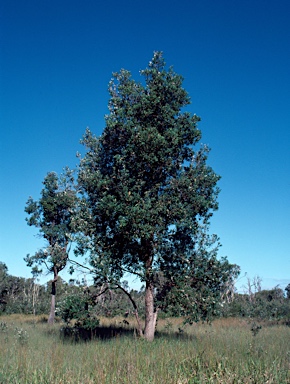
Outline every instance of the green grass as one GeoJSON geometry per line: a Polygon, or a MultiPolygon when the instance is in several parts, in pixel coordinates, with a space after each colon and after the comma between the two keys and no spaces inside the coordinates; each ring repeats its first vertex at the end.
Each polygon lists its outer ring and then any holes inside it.
{"type": "MultiPolygon", "coordinates": [[[[54,383],[75,384],[106,383],[110,384],[117,383],[139,384],[148,383],[168,384],[203,383],[248,383],[263,384],[267,383],[280,384],[290,383],[290,327],[278,325],[272,326],[263,326],[255,337],[251,331],[251,324],[246,321],[231,319],[216,320],[211,326],[200,324],[186,327],[180,332],[181,320],[175,319],[159,321],[156,339],[151,343],[135,338],[134,332],[123,332],[120,327],[122,319],[103,319],[101,326],[108,330],[104,339],[99,338],[85,342],[77,342],[60,336],[61,323],[50,327],[38,318],[13,316],[0,317],[0,383],[34,384],[54,383]]],[[[133,324],[133,320],[129,320],[128,331],[133,324]]]]}

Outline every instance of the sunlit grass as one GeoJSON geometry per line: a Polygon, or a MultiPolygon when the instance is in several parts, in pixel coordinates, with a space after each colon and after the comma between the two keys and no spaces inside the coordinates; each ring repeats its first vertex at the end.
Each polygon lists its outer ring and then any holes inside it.
{"type": "Polygon", "coordinates": [[[129,329],[135,327],[134,319],[128,319],[129,325],[123,323],[123,318],[101,319],[101,327],[114,327],[120,330],[104,340],[99,338],[86,342],[75,342],[60,336],[61,323],[49,328],[42,317],[14,316],[0,317],[0,383],[38,384],[47,383],[80,383],[84,384],[95,383],[141,383],[183,383],[264,383],[283,384],[290,383],[290,328],[285,326],[264,326],[254,337],[249,322],[237,319],[224,319],[215,321],[212,325],[202,324],[183,327],[181,319],[159,320],[155,342],[149,343],[137,338],[134,332],[122,334],[120,326],[129,329]]]}

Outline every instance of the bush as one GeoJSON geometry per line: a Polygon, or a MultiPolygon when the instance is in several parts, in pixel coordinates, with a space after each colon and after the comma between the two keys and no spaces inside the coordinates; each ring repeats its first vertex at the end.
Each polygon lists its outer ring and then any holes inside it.
{"type": "Polygon", "coordinates": [[[59,306],[57,310],[57,315],[61,317],[63,321],[68,324],[75,320],[75,326],[84,328],[89,330],[95,328],[99,324],[99,320],[95,317],[91,310],[91,308],[88,301],[88,297],[83,294],[76,294],[72,295],[69,295],[63,299],[59,306]]]}

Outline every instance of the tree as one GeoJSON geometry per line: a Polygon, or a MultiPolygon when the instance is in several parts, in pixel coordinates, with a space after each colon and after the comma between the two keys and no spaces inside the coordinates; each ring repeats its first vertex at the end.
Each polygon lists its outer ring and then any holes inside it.
{"type": "Polygon", "coordinates": [[[25,211],[29,216],[26,220],[29,225],[39,228],[40,235],[47,241],[47,247],[38,251],[33,256],[27,255],[24,259],[29,267],[32,267],[32,273],[35,275],[42,272],[41,268],[44,264],[48,272],[53,272],[53,279],[51,283],[52,288],[51,293],[51,307],[48,321],[51,325],[54,321],[55,311],[56,283],[58,278],[59,272],[63,270],[67,264],[69,245],[75,232],[72,218],[75,210],[77,201],[76,192],[73,185],[73,176],[71,171],[67,169],[65,175],[60,177],[54,172],[49,172],[43,181],[44,187],[41,192],[41,197],[38,201],[34,201],[31,196],[26,203],[25,211]]]}
{"type": "Polygon", "coordinates": [[[1,262],[0,263],[0,308],[2,312],[5,308],[7,303],[6,297],[8,292],[7,284],[8,276],[8,269],[5,263],[1,262]]]}
{"type": "MultiPolygon", "coordinates": [[[[145,283],[145,324],[144,335],[147,340],[153,340],[159,307],[156,295],[158,286],[156,275],[163,273],[168,289],[181,285],[179,278],[184,272],[184,280],[193,275],[192,265],[199,259],[195,257],[202,228],[207,228],[212,212],[218,208],[217,198],[218,192],[217,183],[220,177],[207,165],[208,148],[204,146],[195,149],[201,138],[201,133],[197,126],[200,118],[182,110],[190,101],[188,94],[182,87],[182,77],[174,72],[171,67],[167,72],[161,51],[155,53],[147,69],[141,71],[145,84],[134,82],[129,71],[123,70],[114,74],[109,84],[109,114],[106,118],[106,126],[102,135],[97,139],[88,129],[83,138],[83,143],[87,148],[87,152],[81,160],[78,179],[86,207],[83,211],[82,224],[83,235],[79,242],[77,253],[83,254],[89,250],[91,263],[98,278],[111,282],[119,282],[126,271],[136,275],[145,283]]],[[[205,268],[211,268],[210,263],[205,268]]]]}
{"type": "Polygon", "coordinates": [[[289,300],[290,298],[290,283],[286,286],[285,290],[286,292],[286,296],[289,300]]]}

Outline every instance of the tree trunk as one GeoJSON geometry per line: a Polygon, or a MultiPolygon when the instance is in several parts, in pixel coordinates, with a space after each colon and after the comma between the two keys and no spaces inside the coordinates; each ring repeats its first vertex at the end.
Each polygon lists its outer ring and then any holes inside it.
{"type": "Polygon", "coordinates": [[[145,323],[144,338],[149,341],[151,341],[154,339],[156,323],[157,319],[157,310],[154,309],[154,287],[152,282],[150,281],[146,281],[145,296],[145,323]]]}
{"type": "Polygon", "coordinates": [[[55,315],[55,307],[56,289],[56,283],[58,278],[58,274],[56,268],[54,268],[54,278],[52,282],[51,299],[51,303],[50,314],[48,320],[48,324],[52,325],[53,323],[54,325],[55,315]]]}

